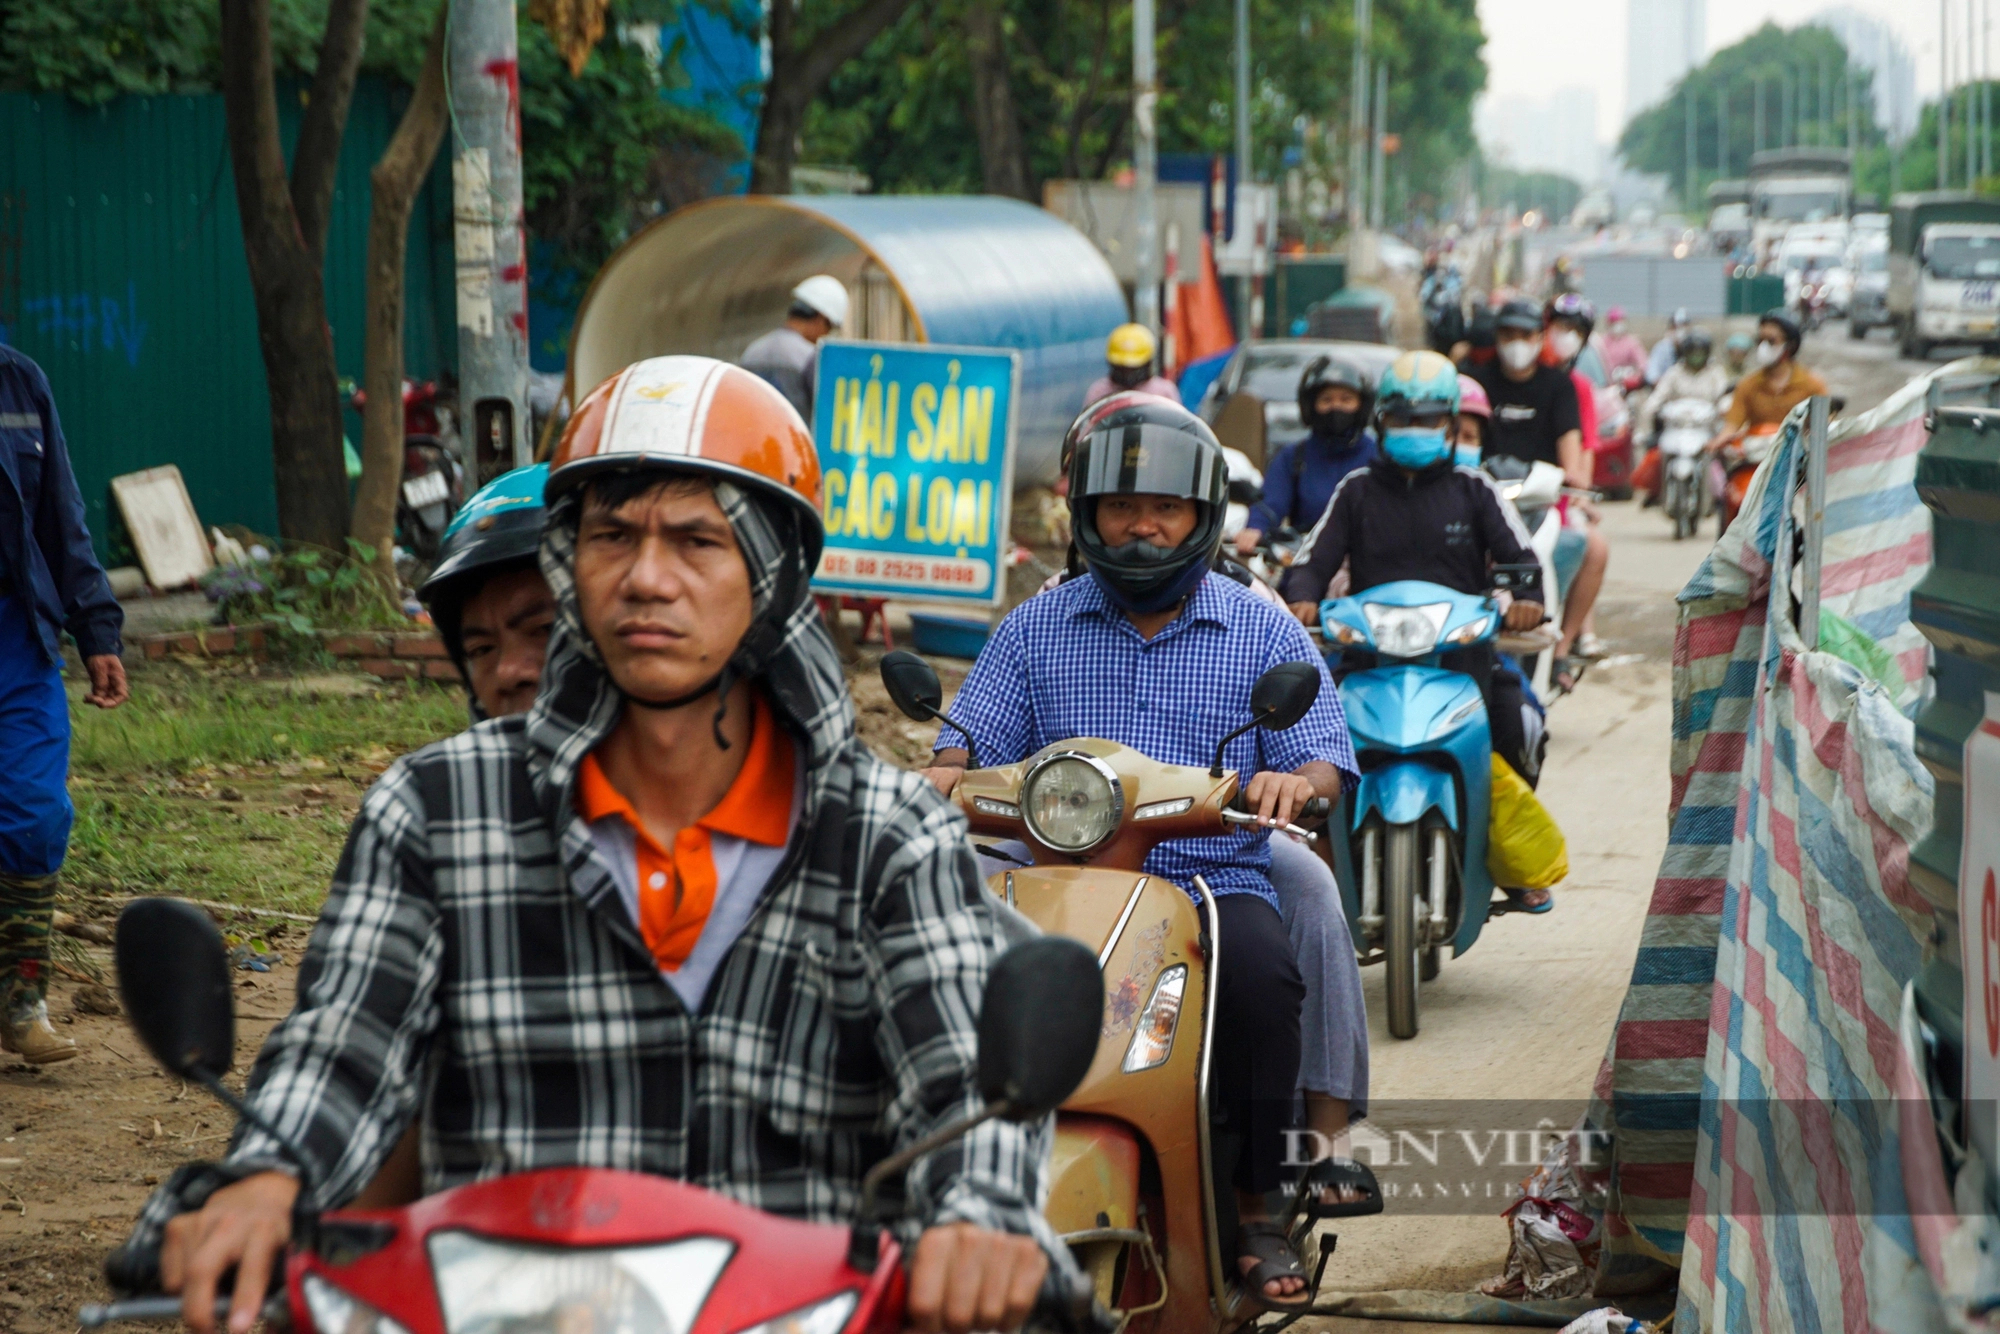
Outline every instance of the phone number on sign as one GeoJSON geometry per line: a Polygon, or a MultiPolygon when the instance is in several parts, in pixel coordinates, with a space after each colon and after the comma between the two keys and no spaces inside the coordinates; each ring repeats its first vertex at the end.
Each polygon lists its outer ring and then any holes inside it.
{"type": "Polygon", "coordinates": [[[829,582],[862,582],[885,587],[938,589],[977,594],[991,588],[991,565],[984,559],[906,556],[851,549],[828,549],[823,554],[817,578],[829,582]]]}

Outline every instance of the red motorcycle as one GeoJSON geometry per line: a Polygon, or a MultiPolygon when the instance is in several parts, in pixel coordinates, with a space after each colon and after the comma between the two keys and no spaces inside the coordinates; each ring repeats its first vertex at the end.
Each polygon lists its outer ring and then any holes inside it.
{"type": "MultiPolygon", "coordinates": [[[[270,1328],[301,1334],[897,1334],[904,1328],[905,1282],[900,1248],[875,1219],[880,1184],[990,1118],[1023,1121],[1045,1116],[1079,1085],[1096,1054],[1104,995],[1096,957],[1074,940],[1051,935],[1023,943],[999,958],[989,976],[979,1027],[979,1083],[987,1107],[878,1162],[864,1178],[859,1216],[851,1228],[778,1217],[691,1185],[635,1172],[553,1168],[460,1186],[395,1210],[318,1212],[310,1207],[309,1159],[293,1151],[304,1184],[283,1279],[260,1313],[270,1328]]],[[[220,1081],[234,1054],[231,978],[223,943],[207,914],[183,900],[141,898],[122,913],[115,940],[121,991],[135,1030],[167,1071],[200,1085],[271,1134],[220,1081]]],[[[1074,1289],[1052,1273],[1033,1323],[1073,1334],[1109,1334],[1114,1327],[1085,1282],[1074,1289]]],[[[78,1323],[92,1329],[118,1320],[178,1320],[181,1299],[156,1294],[82,1308],[78,1323]]],[[[118,1253],[113,1276],[156,1274],[157,1257],[118,1253]]]]}

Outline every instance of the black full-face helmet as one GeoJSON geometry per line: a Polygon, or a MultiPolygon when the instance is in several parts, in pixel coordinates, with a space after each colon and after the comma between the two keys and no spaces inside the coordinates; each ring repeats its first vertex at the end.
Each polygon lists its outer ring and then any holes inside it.
{"type": "Polygon", "coordinates": [[[1348,438],[1372,418],[1375,394],[1373,378],[1344,360],[1323,354],[1311,362],[1302,374],[1297,393],[1297,399],[1301,422],[1309,429],[1335,439],[1348,438]],[[1317,398],[1323,390],[1336,387],[1351,389],[1361,398],[1359,408],[1351,413],[1319,414],[1316,408],[1317,398]]]}
{"type": "Polygon", "coordinates": [[[1072,426],[1065,441],[1073,538],[1083,560],[1115,605],[1139,614],[1167,610],[1189,594],[1207,573],[1222,543],[1227,508],[1228,466],[1222,447],[1208,425],[1184,406],[1153,395],[1131,391],[1106,398],[1085,411],[1072,426]],[[1193,533],[1179,546],[1167,551],[1140,540],[1116,548],[1105,545],[1094,522],[1098,499],[1109,494],[1157,494],[1185,498],[1196,503],[1198,515],[1193,533]]]}

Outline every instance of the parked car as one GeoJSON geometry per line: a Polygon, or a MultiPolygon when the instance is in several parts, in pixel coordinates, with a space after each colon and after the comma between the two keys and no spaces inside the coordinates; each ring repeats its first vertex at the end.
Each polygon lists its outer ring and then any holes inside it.
{"type": "MultiPolygon", "coordinates": [[[[1212,426],[1216,426],[1225,408],[1238,393],[1247,393],[1263,401],[1265,454],[1302,437],[1306,432],[1298,411],[1297,390],[1300,377],[1311,362],[1323,355],[1338,356],[1375,378],[1402,353],[1402,349],[1388,344],[1306,339],[1253,340],[1240,346],[1195,406],[1198,414],[1212,426]]],[[[1245,450],[1260,467],[1263,461],[1254,450],[1245,450]]]]}

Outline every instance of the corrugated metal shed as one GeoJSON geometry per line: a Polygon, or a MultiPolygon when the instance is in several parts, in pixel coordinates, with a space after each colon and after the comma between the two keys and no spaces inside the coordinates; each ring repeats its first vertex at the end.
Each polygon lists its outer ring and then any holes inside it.
{"type": "MultiPolygon", "coordinates": [[[[241,523],[268,534],[276,525],[268,402],[218,95],[129,96],[89,108],[57,95],[0,94],[0,339],[33,356],[49,376],[101,555],[116,522],[108,485],[112,476],[166,463],[178,464],[204,524],[241,523]]],[[[327,295],[340,373],[360,379],[369,170],[392,134],[407,92],[367,78],[357,88],[343,147],[327,252],[327,295]]],[[[412,218],[405,350],[410,372],[424,378],[456,365],[449,166],[443,154],[412,218]]],[[[296,131],[299,93],[281,89],[280,105],[287,145],[296,131]]],[[[349,416],[350,436],[359,441],[359,419],[349,416]]]]}
{"type": "Polygon", "coordinates": [[[650,224],[607,261],[580,307],[571,345],[570,376],[575,400],[635,359],[670,353],[694,353],[733,359],[756,337],[781,323],[792,287],[812,273],[832,273],[849,285],[853,310],[845,337],[1013,349],[1022,352],[1018,482],[1052,480],[1063,434],[1081,407],[1087,384],[1102,372],[1104,339],[1128,315],[1122,291],[1107,262],[1082,234],[1052,214],[1015,200],[985,196],[790,196],[710,199],[650,224]]]}

